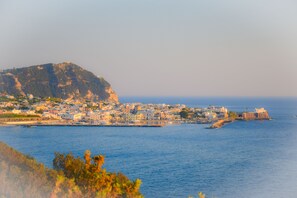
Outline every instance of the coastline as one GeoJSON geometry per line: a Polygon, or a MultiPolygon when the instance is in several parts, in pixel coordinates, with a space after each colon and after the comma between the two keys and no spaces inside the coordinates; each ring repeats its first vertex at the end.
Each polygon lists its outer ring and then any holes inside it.
{"type": "MultiPolygon", "coordinates": [[[[42,122],[30,121],[24,121],[4,122],[0,123],[0,127],[12,127],[16,126],[25,127],[31,128],[29,127],[150,127],[154,128],[163,127],[170,125],[174,125],[173,123],[163,122],[157,124],[141,123],[123,123],[101,124],[97,124],[75,123],[57,123],[56,120],[47,120],[42,122]]],[[[204,128],[209,129],[219,129],[228,124],[239,121],[248,121],[267,120],[265,121],[271,120],[271,117],[268,118],[252,119],[232,118],[220,119],[213,122],[187,122],[187,121],[176,123],[175,124],[211,124],[210,126],[204,128]]]]}
{"type": "Polygon", "coordinates": [[[24,121],[4,122],[0,123],[0,127],[11,127],[15,126],[28,127],[71,127],[163,127],[167,125],[163,123],[157,124],[149,124],[145,123],[133,124],[117,123],[111,124],[95,124],[75,123],[59,123],[48,120],[43,122],[29,121],[24,121]]]}
{"type": "Polygon", "coordinates": [[[13,126],[30,127],[63,127],[162,127],[166,125],[144,125],[140,124],[130,125],[121,124],[107,125],[102,125],[86,124],[87,125],[81,124],[29,124],[25,125],[15,125],[13,126]]]}
{"type": "Polygon", "coordinates": [[[210,105],[207,107],[203,107],[187,105],[181,103],[171,104],[152,103],[148,104],[139,102],[133,103],[94,102],[86,100],[66,100],[64,101],[60,98],[44,98],[29,96],[23,98],[6,95],[0,96],[0,126],[21,126],[25,127],[46,126],[72,126],[80,127],[84,126],[89,127],[161,127],[174,124],[210,124],[209,129],[220,128],[226,124],[238,120],[265,120],[270,118],[268,111],[261,107],[252,111],[230,111],[224,106],[216,106],[210,105]],[[20,105],[26,104],[25,108],[20,105]]]}

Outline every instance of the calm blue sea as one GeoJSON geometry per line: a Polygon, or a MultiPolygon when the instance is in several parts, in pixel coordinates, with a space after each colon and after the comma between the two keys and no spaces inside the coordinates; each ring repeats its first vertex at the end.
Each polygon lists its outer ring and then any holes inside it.
{"type": "Polygon", "coordinates": [[[185,198],[191,195],[196,196],[199,191],[206,193],[208,197],[229,198],[263,198],[280,197],[293,198],[297,197],[297,117],[297,99],[269,98],[175,98],[147,98],[128,97],[121,98],[121,102],[166,103],[172,104],[181,103],[193,106],[223,105],[232,110],[251,110],[255,107],[265,107],[273,118],[271,121],[261,121],[235,122],[220,129],[210,130],[205,129],[206,125],[192,125],[170,126],[159,128],[114,128],[46,127],[27,128],[17,127],[0,127],[0,139],[18,150],[33,157],[51,167],[55,151],[69,153],[82,157],[85,150],[89,149],[95,154],[104,154],[106,158],[105,168],[110,171],[122,172],[133,179],[140,178],[143,182],[141,190],[146,197],[153,198],[174,197],[185,198]]]}

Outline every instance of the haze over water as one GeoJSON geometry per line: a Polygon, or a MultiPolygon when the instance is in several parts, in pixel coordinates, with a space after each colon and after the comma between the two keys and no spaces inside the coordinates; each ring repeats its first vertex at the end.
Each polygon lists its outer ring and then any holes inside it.
{"type": "Polygon", "coordinates": [[[143,183],[141,190],[146,197],[185,197],[196,194],[201,190],[209,196],[234,198],[241,197],[257,197],[261,198],[278,197],[294,197],[297,192],[296,186],[297,178],[297,136],[296,132],[297,126],[297,103],[297,99],[250,99],[206,98],[202,99],[192,98],[122,98],[123,102],[136,100],[141,102],[182,103],[192,106],[205,106],[209,104],[224,105],[234,110],[264,106],[274,119],[270,121],[261,121],[239,122],[233,123],[216,130],[205,130],[206,125],[191,125],[169,126],[161,128],[117,128],[57,127],[38,127],[34,128],[0,127],[0,139],[18,150],[33,157],[51,167],[55,151],[68,153],[72,151],[74,155],[82,157],[85,150],[90,149],[94,155],[100,153],[106,156],[105,168],[110,171],[122,172],[132,179],[138,178],[142,179],[143,183]]]}

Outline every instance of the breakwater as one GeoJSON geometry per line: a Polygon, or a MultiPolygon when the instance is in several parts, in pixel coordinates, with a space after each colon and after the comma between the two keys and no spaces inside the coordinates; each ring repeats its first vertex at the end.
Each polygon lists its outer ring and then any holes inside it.
{"type": "Polygon", "coordinates": [[[222,119],[224,120],[219,120],[214,123],[209,127],[206,128],[210,129],[214,129],[223,127],[225,124],[230,123],[236,121],[233,119],[222,119]]]}
{"type": "Polygon", "coordinates": [[[207,127],[207,129],[215,129],[223,127],[226,124],[231,123],[235,121],[251,121],[255,120],[253,121],[262,120],[270,120],[272,119],[268,116],[263,116],[265,117],[259,117],[261,118],[257,117],[249,118],[238,117],[234,119],[229,118],[227,119],[222,119],[218,120],[211,125],[212,126],[207,127]]]}

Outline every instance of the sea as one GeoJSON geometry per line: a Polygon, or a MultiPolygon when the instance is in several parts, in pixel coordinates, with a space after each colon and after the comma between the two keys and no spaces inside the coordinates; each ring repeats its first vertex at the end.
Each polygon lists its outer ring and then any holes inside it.
{"type": "Polygon", "coordinates": [[[197,193],[201,191],[211,198],[269,198],[273,197],[286,198],[297,198],[297,98],[202,98],[170,97],[122,97],[121,102],[163,103],[170,104],[185,104],[191,107],[206,107],[210,105],[224,106],[233,111],[252,111],[257,107],[265,107],[273,119],[269,121],[240,121],[229,124],[220,129],[205,129],[209,124],[194,124],[172,125],[160,128],[106,127],[35,127],[31,128],[15,127],[0,127],[0,141],[4,142],[23,153],[32,156],[47,166],[51,167],[55,152],[67,153],[71,152],[76,156],[83,157],[84,151],[88,149],[94,154],[102,154],[106,157],[104,167],[110,172],[122,172],[131,179],[141,178],[142,182],[141,191],[145,197],[154,198],[186,198],[190,195],[197,198],[197,193]]]}

